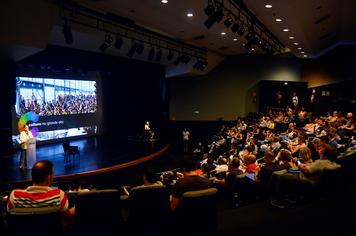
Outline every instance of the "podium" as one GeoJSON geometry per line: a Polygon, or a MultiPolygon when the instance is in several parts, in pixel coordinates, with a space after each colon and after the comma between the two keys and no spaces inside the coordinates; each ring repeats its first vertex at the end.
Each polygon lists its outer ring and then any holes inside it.
{"type": "Polygon", "coordinates": [[[28,147],[26,151],[27,161],[27,169],[32,169],[32,168],[36,161],[36,139],[34,138],[30,138],[28,141],[28,147]]]}

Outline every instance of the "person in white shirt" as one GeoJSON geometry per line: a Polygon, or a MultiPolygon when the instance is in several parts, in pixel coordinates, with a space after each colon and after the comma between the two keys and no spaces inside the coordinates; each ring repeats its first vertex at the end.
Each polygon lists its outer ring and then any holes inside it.
{"type": "Polygon", "coordinates": [[[183,144],[183,152],[186,153],[188,152],[189,144],[189,140],[190,132],[186,129],[188,128],[184,128],[182,132],[183,144]]]}
{"type": "Polygon", "coordinates": [[[24,130],[20,132],[21,150],[21,152],[19,164],[21,169],[26,167],[27,163],[27,153],[28,145],[29,147],[28,141],[33,138],[33,134],[32,133],[29,129],[29,127],[30,126],[26,125],[24,126],[24,130]]]}

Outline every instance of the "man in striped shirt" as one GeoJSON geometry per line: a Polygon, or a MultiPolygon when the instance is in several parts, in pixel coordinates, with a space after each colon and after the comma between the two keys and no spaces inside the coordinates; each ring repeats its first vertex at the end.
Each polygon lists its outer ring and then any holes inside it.
{"type": "Polygon", "coordinates": [[[75,211],[75,207],[68,208],[69,203],[66,194],[62,190],[58,189],[54,189],[50,187],[52,185],[54,173],[53,163],[48,160],[43,160],[35,163],[32,169],[32,179],[33,185],[23,190],[17,189],[13,190],[10,195],[7,205],[7,211],[11,214],[37,214],[54,212],[59,211],[63,212],[65,219],[69,220],[74,217],[75,211]]]}

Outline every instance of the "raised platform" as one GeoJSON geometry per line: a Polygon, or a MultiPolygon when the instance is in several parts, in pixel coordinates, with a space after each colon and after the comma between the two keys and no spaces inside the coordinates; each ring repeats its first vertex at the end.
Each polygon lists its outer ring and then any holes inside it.
{"type": "MultiPolygon", "coordinates": [[[[53,161],[55,168],[55,179],[69,179],[75,176],[84,176],[94,174],[98,174],[116,170],[137,164],[151,159],[163,153],[169,147],[157,141],[153,143],[126,139],[116,140],[101,136],[70,141],[71,145],[78,146],[80,151],[79,160],[76,155],[70,166],[64,162],[64,151],[61,143],[49,144],[41,146],[37,146],[37,160],[42,160],[47,159],[53,161]]],[[[20,156],[20,150],[17,150],[14,155],[3,157],[1,166],[2,178],[5,183],[23,181],[27,181],[31,179],[31,169],[20,169],[18,164],[20,156]]]]}

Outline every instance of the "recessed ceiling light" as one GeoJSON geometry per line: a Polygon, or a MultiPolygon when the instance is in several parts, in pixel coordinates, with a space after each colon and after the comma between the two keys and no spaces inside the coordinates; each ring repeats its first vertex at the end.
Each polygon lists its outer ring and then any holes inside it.
{"type": "Polygon", "coordinates": [[[295,37],[294,36],[290,36],[289,39],[294,39],[295,37]]]}
{"type": "Polygon", "coordinates": [[[221,35],[226,35],[226,32],[221,32],[221,35]]]}
{"type": "Polygon", "coordinates": [[[300,50],[303,48],[299,47],[296,49],[300,50]]]}
{"type": "Polygon", "coordinates": [[[168,0],[161,0],[161,3],[165,4],[168,3],[168,0]]]}
{"type": "Polygon", "coordinates": [[[272,8],[272,5],[268,4],[264,6],[266,7],[264,8],[272,8]]]}
{"type": "Polygon", "coordinates": [[[292,43],[295,45],[299,45],[300,44],[296,42],[292,43]]]}
{"type": "Polygon", "coordinates": [[[275,20],[275,21],[280,22],[283,20],[279,18],[278,18],[276,19],[275,20]]]}
{"type": "Polygon", "coordinates": [[[284,82],[284,85],[288,85],[288,82],[284,82]]]}
{"type": "Polygon", "coordinates": [[[233,41],[237,41],[239,39],[235,38],[234,37],[233,41]]]}
{"type": "Polygon", "coordinates": [[[303,55],[303,57],[308,57],[308,55],[303,55]]]}
{"type": "Polygon", "coordinates": [[[304,54],[306,52],[302,51],[301,54],[304,54]]]}
{"type": "Polygon", "coordinates": [[[288,32],[290,30],[286,28],[282,30],[285,32],[288,32]]]}
{"type": "Polygon", "coordinates": [[[194,16],[193,13],[189,12],[185,15],[187,15],[187,17],[193,17],[194,16]]]}

